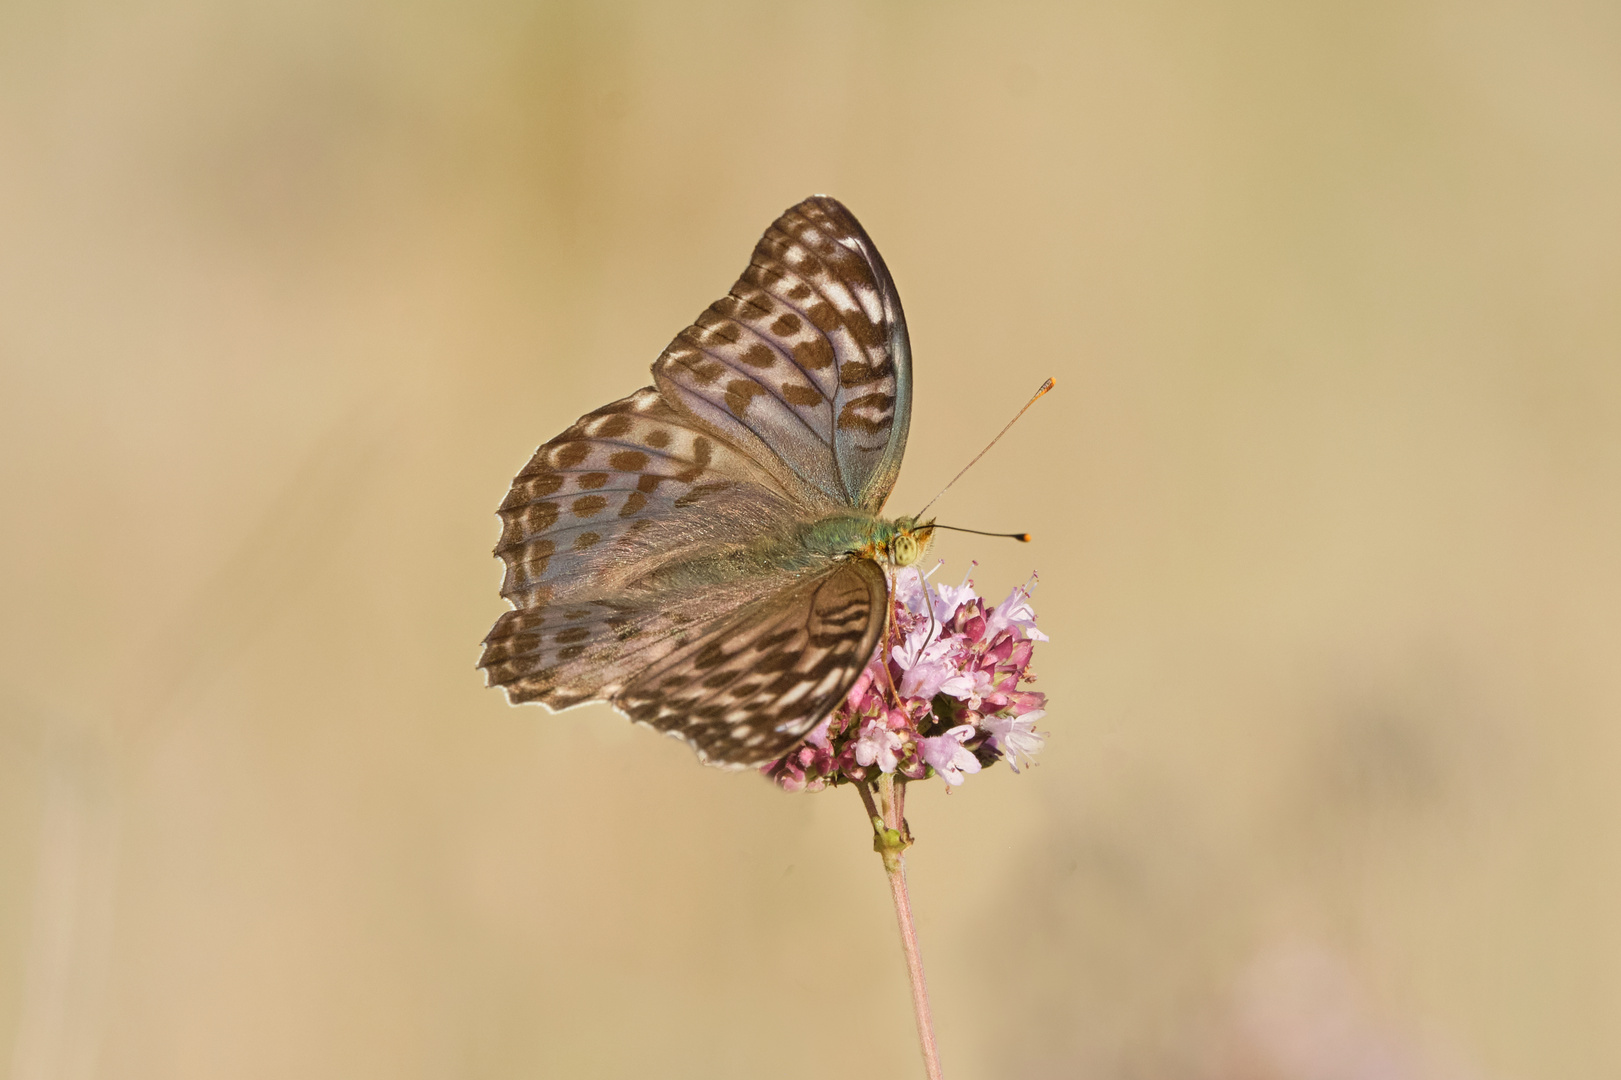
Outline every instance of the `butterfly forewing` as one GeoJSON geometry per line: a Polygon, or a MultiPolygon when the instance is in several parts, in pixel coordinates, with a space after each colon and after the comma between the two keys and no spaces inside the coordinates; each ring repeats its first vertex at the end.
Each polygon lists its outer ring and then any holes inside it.
{"type": "Polygon", "coordinates": [[[507,564],[501,593],[520,607],[615,594],[630,578],[719,539],[734,537],[737,517],[776,524],[793,514],[792,505],[768,475],[726,444],[670,407],[650,387],[587,415],[539,449],[517,478],[499,511],[504,529],[495,553],[507,564]]]}
{"type": "Polygon", "coordinates": [[[716,302],[673,341],[653,367],[659,388],[668,398],[768,468],[806,505],[842,505],[877,510],[892,487],[907,437],[910,399],[910,356],[904,318],[888,269],[857,221],[834,199],[808,199],[781,216],[759,241],[750,264],[729,295],[716,302]]]}
{"type": "Polygon", "coordinates": [[[782,756],[842,699],[872,656],[883,628],[887,589],[884,571],[871,560],[851,560],[742,609],[689,644],[648,667],[614,699],[629,717],[685,739],[707,763],[737,767],[756,765],[782,756]]]}
{"type": "Polygon", "coordinates": [[[668,570],[754,529],[787,528],[798,515],[771,479],[733,450],[670,407],[649,387],[587,415],[539,449],[515,481],[500,511],[504,529],[495,553],[507,564],[502,592],[517,608],[504,614],[486,638],[481,664],[491,685],[504,686],[511,702],[539,701],[556,708],[613,696],[635,672],[682,644],[699,612],[712,622],[782,585],[767,574],[670,584],[668,570]]]}

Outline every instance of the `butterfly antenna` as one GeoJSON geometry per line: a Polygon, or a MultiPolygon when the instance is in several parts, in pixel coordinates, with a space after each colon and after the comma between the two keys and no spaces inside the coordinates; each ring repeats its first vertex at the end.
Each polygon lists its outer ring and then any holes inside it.
{"type": "Polygon", "coordinates": [[[1013,533],[996,533],[932,523],[927,528],[934,529],[943,529],[993,537],[1014,539],[1027,543],[1031,541],[1031,534],[1025,532],[1013,533]]]}
{"type": "Polygon", "coordinates": [[[1048,378],[1033,396],[979,454],[974,457],[951,481],[918,512],[915,518],[920,518],[931,506],[995,445],[1031,406],[1054,387],[1056,381],[1052,378],[1048,378]]]}

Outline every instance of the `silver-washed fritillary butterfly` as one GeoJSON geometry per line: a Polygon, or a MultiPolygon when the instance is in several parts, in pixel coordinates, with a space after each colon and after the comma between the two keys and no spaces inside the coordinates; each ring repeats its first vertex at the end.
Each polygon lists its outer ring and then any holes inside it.
{"type": "Polygon", "coordinates": [[[590,701],[607,701],[631,718],[686,740],[706,763],[729,767],[754,766],[785,754],[842,700],[873,653],[886,624],[890,567],[915,564],[930,540],[929,524],[878,516],[900,469],[911,412],[911,362],[902,305],[881,256],[854,216],[833,198],[817,196],[791,207],[764,233],[738,283],[677,336],[653,365],[654,385],[588,414],[536,451],[499,509],[504,531],[495,552],[506,564],[502,593],[512,604],[486,638],[480,665],[514,704],[536,700],[555,711],[590,701]]]}

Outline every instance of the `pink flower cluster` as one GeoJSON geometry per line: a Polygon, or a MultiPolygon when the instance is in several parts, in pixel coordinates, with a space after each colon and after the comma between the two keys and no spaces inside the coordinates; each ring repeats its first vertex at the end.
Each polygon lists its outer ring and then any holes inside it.
{"type": "Polygon", "coordinates": [[[1001,758],[1016,771],[1044,746],[1045,736],[1033,727],[1044,714],[1045,694],[1019,688],[1035,679],[1029,668],[1035,641],[1048,639],[1036,627],[1029,586],[1017,587],[1003,602],[989,609],[967,579],[958,587],[932,585],[916,569],[898,571],[892,578],[893,608],[889,635],[842,703],[791,752],[761,770],[788,791],[817,790],[835,784],[873,779],[880,773],[895,773],[907,779],[924,779],[933,771],[953,786],[1001,758]]]}

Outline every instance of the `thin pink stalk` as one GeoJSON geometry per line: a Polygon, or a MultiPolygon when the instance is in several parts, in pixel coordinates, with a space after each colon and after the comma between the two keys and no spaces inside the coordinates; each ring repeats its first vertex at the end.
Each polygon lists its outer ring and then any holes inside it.
{"type": "Polygon", "coordinates": [[[904,850],[912,841],[903,813],[905,780],[896,783],[895,777],[885,774],[878,781],[879,804],[875,806],[867,783],[857,784],[875,830],[874,848],[881,854],[889,881],[910,981],[914,1010],[924,1062],[929,1080],[941,1080],[942,1076],[922,962],[911,911],[904,872],[904,850]]]}

